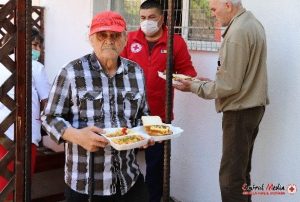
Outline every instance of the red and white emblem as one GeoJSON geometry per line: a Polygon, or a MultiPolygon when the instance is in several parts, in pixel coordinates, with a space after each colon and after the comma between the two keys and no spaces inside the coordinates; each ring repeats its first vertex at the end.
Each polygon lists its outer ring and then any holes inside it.
{"type": "Polygon", "coordinates": [[[141,44],[137,43],[132,43],[131,46],[131,52],[136,53],[140,52],[142,49],[142,48],[141,44]]]}
{"type": "Polygon", "coordinates": [[[295,184],[289,184],[288,187],[287,192],[290,194],[295,194],[297,192],[297,188],[295,184]]]}

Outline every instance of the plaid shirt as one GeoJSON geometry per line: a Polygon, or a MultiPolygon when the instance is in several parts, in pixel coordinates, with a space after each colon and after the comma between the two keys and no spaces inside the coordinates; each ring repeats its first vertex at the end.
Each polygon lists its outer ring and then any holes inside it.
{"type": "MultiPolygon", "coordinates": [[[[56,140],[58,143],[63,141],[61,137],[67,127],[72,127],[80,129],[89,126],[96,126],[100,128],[133,127],[141,125],[141,115],[148,115],[148,109],[145,97],[144,75],[142,70],[137,64],[122,57],[119,58],[119,66],[117,70],[116,75],[110,78],[104,71],[94,54],[89,54],[70,63],[61,70],[55,81],[50,93],[49,100],[42,119],[44,128],[52,138],[56,140]]],[[[110,146],[106,146],[105,148],[95,152],[95,164],[94,168],[95,188],[94,195],[112,195],[116,193],[117,178],[121,187],[121,193],[124,194],[134,185],[140,173],[139,167],[134,150],[117,151],[110,146]]],[[[84,194],[88,194],[89,164],[90,153],[78,145],[67,142],[65,149],[66,158],[65,167],[65,181],[72,189],[84,194]]]]}

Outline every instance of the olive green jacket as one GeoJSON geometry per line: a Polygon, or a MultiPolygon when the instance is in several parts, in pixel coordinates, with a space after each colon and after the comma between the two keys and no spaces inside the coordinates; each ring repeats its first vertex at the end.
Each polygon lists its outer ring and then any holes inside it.
{"type": "Polygon", "coordinates": [[[264,106],[268,104],[268,89],[266,60],[267,56],[267,46],[265,32],[263,27],[250,11],[246,11],[245,9],[241,9],[231,21],[229,25],[224,32],[223,39],[219,53],[219,65],[217,68],[216,77],[214,81],[210,81],[192,82],[191,91],[201,97],[207,99],[215,99],[216,108],[217,112],[246,109],[258,106],[264,106]]]}

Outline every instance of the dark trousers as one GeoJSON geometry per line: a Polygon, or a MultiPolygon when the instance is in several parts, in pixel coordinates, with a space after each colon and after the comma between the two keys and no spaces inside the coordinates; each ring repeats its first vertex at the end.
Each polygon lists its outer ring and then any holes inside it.
{"type": "Polygon", "coordinates": [[[219,174],[219,179],[222,198],[222,202],[251,202],[251,196],[243,195],[242,187],[244,183],[251,184],[250,178],[251,164],[252,153],[253,151],[254,142],[259,130],[259,125],[264,114],[265,108],[264,106],[237,111],[229,111],[223,113],[222,127],[223,131],[223,147],[221,164],[219,174]]]}
{"type": "Polygon", "coordinates": [[[150,202],[160,202],[162,196],[163,186],[163,159],[164,147],[164,143],[156,143],[155,145],[150,147],[145,150],[146,168],[146,184],[149,190],[150,202]]]}
{"type": "MultiPolygon", "coordinates": [[[[120,195],[120,188],[121,187],[117,186],[117,192],[115,195],[107,196],[100,196],[96,195],[93,197],[93,201],[96,202],[145,202],[149,201],[149,197],[147,188],[144,182],[144,178],[143,175],[140,175],[137,181],[133,187],[124,195],[120,195]]],[[[77,192],[73,190],[68,186],[66,186],[65,191],[66,202],[88,202],[88,198],[89,198],[87,194],[82,194],[77,192]]]]}

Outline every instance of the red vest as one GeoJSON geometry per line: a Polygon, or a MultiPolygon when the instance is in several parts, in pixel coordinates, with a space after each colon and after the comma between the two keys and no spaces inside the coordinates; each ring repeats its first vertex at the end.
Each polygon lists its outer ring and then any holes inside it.
{"type": "MultiPolygon", "coordinates": [[[[166,82],[162,78],[158,77],[158,71],[164,72],[166,70],[167,56],[167,28],[163,26],[163,34],[161,37],[152,49],[151,54],[149,51],[148,44],[144,36],[144,34],[140,29],[136,31],[128,33],[128,41],[126,46],[121,54],[121,56],[129,59],[136,62],[143,68],[146,80],[146,91],[147,99],[151,115],[156,115],[160,116],[165,121],[166,90],[166,82]]],[[[181,36],[175,33],[174,38],[174,46],[173,55],[174,59],[173,61],[174,65],[173,69],[174,73],[179,73],[189,75],[194,77],[197,73],[192,65],[191,59],[185,42],[181,36]]],[[[173,112],[172,114],[172,120],[173,118],[173,112]]]]}

